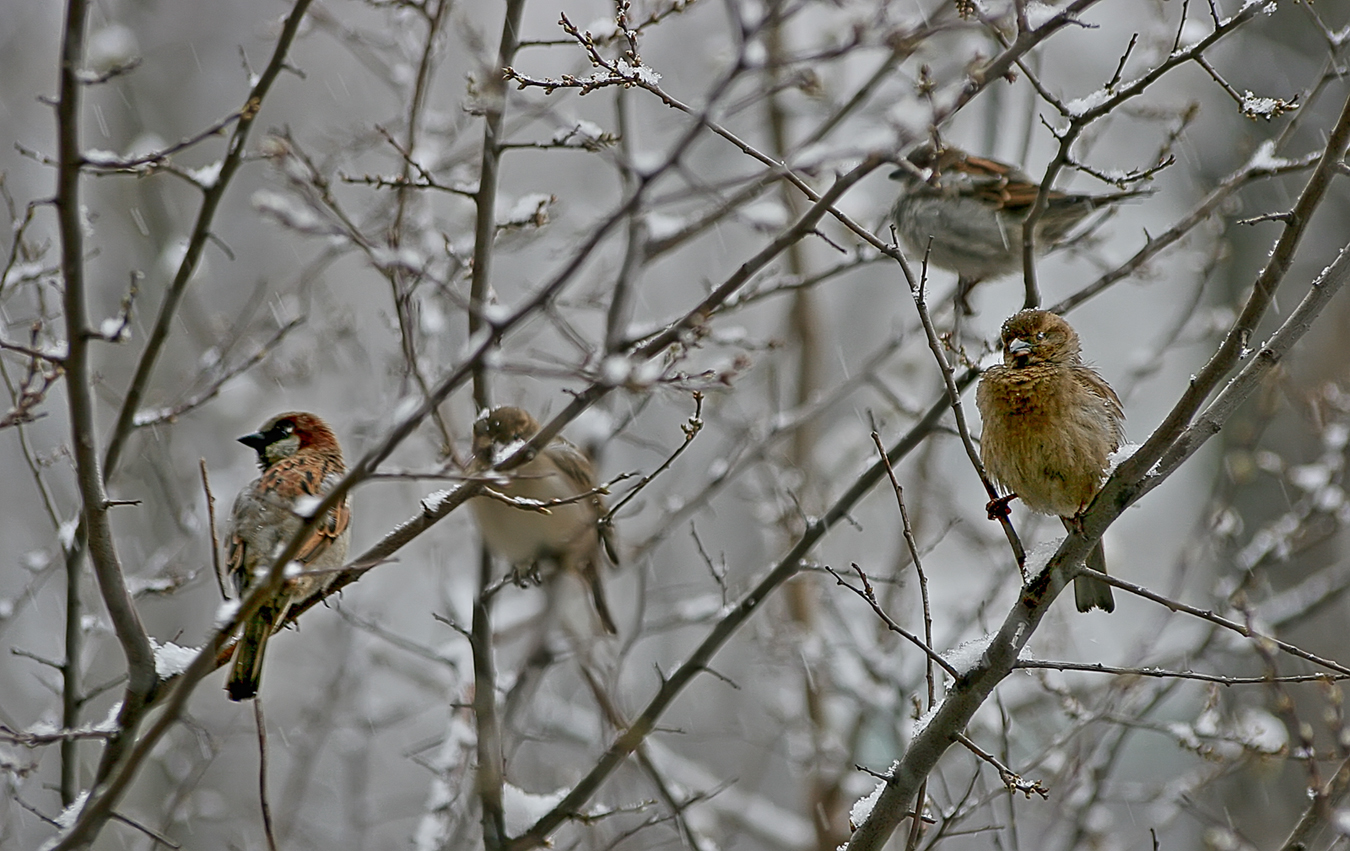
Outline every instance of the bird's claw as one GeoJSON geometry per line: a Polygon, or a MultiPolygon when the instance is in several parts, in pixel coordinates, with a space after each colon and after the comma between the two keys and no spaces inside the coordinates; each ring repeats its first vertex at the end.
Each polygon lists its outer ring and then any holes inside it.
{"type": "Polygon", "coordinates": [[[542,585],[542,577],[538,562],[532,564],[513,568],[510,579],[518,587],[525,588],[542,585]]]}
{"type": "Polygon", "coordinates": [[[1007,518],[1010,514],[1009,503],[1018,496],[1014,493],[990,500],[986,506],[987,515],[990,520],[998,521],[1007,518]]]}

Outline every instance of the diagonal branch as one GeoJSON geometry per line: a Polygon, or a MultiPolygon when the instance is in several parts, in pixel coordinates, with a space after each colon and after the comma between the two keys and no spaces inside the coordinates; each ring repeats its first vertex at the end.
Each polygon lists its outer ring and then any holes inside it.
{"type": "Polygon", "coordinates": [[[1179,401],[1145,444],[1132,456],[1121,464],[1103,488],[1096,501],[1114,501],[1122,504],[1132,498],[1126,492],[1125,482],[1142,482],[1146,471],[1173,447],[1194,415],[1223,378],[1242,358],[1258,323],[1270,305],[1310,221],[1313,212],[1326,195],[1338,163],[1350,140],[1350,100],[1348,98],[1330,135],[1324,152],[1293,208],[1267,263],[1254,283],[1253,291],[1241,313],[1210,360],[1194,377],[1179,401]]]}
{"type": "MultiPolygon", "coordinates": [[[[1350,105],[1348,101],[1322,158],[1308,182],[1290,219],[1237,324],[1203,371],[1184,392],[1180,402],[1139,451],[1120,465],[1082,517],[1082,530],[1070,533],[1043,571],[1027,585],[977,665],[965,677],[955,683],[928,724],[915,733],[872,810],[850,839],[848,851],[879,851],[909,811],[910,802],[939,760],[1001,680],[1015,668],[1018,656],[1057,595],[1111,522],[1141,495],[1176,471],[1185,454],[1166,470],[1144,476],[1163,451],[1181,444],[1181,429],[1219,379],[1242,353],[1247,337],[1237,332],[1260,317],[1282,279],[1313,210],[1324,196],[1332,169],[1343,153],[1350,134],[1350,105]],[[1228,361],[1224,358],[1231,340],[1242,340],[1228,361]]],[[[1319,276],[1301,307],[1307,309],[1285,323],[1281,345],[1287,349],[1308,329],[1335,289],[1344,283],[1349,270],[1341,269],[1339,274],[1319,276]]],[[[1255,380],[1231,384],[1224,393],[1233,408],[1256,388],[1255,380]]]]}
{"type": "Polygon", "coordinates": [[[126,442],[135,428],[135,416],[149,384],[150,378],[169,335],[180,303],[208,241],[215,215],[234,175],[243,161],[247,139],[265,98],[277,77],[286,66],[287,55],[298,33],[311,0],[296,0],[284,23],[272,56],[250,91],[240,111],[216,180],[204,190],[202,202],[183,258],[165,295],[119,412],[104,460],[105,476],[110,478],[115,474],[126,442]]]}
{"type": "Polygon", "coordinates": [[[810,523],[798,541],[768,574],[719,621],[683,664],[666,679],[636,720],[620,734],[594,766],[552,810],[507,845],[508,851],[524,851],[546,845],[550,834],[582,807],[601,785],[656,727],[657,721],[694,677],[706,671],[712,658],[776,589],[799,571],[807,555],[827,532],[849,515],[853,508],[885,475],[887,463],[893,464],[918,446],[936,427],[949,408],[949,401],[945,393],[885,456],[872,464],[835,502],[824,515],[810,523]]]}

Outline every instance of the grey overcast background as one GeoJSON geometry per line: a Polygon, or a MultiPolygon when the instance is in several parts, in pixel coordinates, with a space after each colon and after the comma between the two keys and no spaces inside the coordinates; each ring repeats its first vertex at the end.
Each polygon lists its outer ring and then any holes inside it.
{"type": "MultiPolygon", "coordinates": [[[[487,396],[550,417],[596,381],[619,385],[562,430],[593,452],[617,499],[679,449],[701,393],[702,427],[681,455],[616,516],[624,564],[606,577],[622,637],[602,640],[574,581],[497,592],[492,609],[506,833],[519,835],[579,781],[670,675],[876,458],[872,427],[890,447],[942,396],[942,380],[900,267],[830,216],[655,359],[629,358],[623,345],[685,315],[811,205],[763,162],[781,158],[816,193],[876,152],[894,157],[928,137],[935,114],[944,140],[1044,175],[1067,121],[1031,84],[1066,103],[1140,78],[1244,8],[1236,0],[1093,3],[948,117],[963,85],[1017,36],[1013,9],[998,0],[961,19],[949,0],[785,2],[637,0],[628,11],[643,62],[679,110],[643,86],[507,90],[487,316],[504,317],[552,280],[646,173],[658,175],[637,211],[612,229],[554,300],[513,329],[486,363],[487,396]]],[[[204,458],[220,521],[257,468],[238,438],[281,410],[314,410],[333,424],[350,462],[378,444],[471,349],[467,308],[486,104],[491,106],[505,2],[316,2],[260,110],[139,407],[144,414],[108,484],[114,540],[146,632],[157,642],[202,647],[221,611],[198,463],[204,458]],[[402,148],[440,188],[397,193],[402,148]]],[[[553,835],[554,848],[830,849],[848,840],[850,808],[902,754],[928,701],[923,657],[823,568],[863,568],[895,623],[923,635],[921,596],[892,490],[883,482],[852,508],[660,716],[649,739],[553,835]]],[[[886,847],[1048,848],[1279,848],[1309,806],[1308,786],[1332,780],[1349,750],[1336,685],[1235,683],[1048,669],[1019,670],[1000,683],[963,734],[1046,796],[1008,791],[993,765],[957,744],[927,779],[927,832],[910,838],[907,820],[886,847]]],[[[479,589],[479,542],[469,512],[457,510],[274,640],[263,681],[272,834],[279,848],[483,848],[473,658],[465,635],[479,589]]],[[[1342,293],[1210,443],[1106,531],[1108,563],[1123,578],[1348,665],[1344,472],[1350,421],[1350,303],[1342,293]]],[[[197,217],[206,183],[235,123],[134,175],[103,167],[188,140],[237,111],[278,45],[286,2],[106,0],[90,6],[85,67],[90,74],[140,64],[86,90],[80,118],[87,300],[93,328],[114,327],[131,279],[139,279],[125,340],[93,344],[89,376],[100,456],[197,217]]],[[[1069,299],[1174,226],[1256,155],[1291,163],[1322,151],[1346,99],[1350,6],[1280,0],[1219,39],[1200,64],[1185,61],[1083,131],[1071,149],[1077,161],[1112,175],[1172,162],[1142,185],[1152,190],[1036,266],[1043,305],[1069,299]],[[1294,100],[1283,114],[1243,116],[1242,96],[1294,100]]],[[[64,379],[55,379],[25,421],[0,430],[0,847],[36,849],[60,833],[50,820],[92,783],[128,669],[86,557],[73,570],[83,604],[74,646],[67,634],[67,553],[81,509],[64,379]],[[73,645],[88,737],[61,753],[62,662],[73,645]]],[[[1144,443],[1233,324],[1285,222],[1240,220],[1288,211],[1312,174],[1308,166],[1243,182],[1176,242],[1068,313],[1092,362],[1123,398],[1131,443],[1144,443]]],[[[66,338],[54,195],[61,4],[4,0],[0,20],[0,170],[15,227],[38,201],[20,242],[5,228],[0,341],[55,352],[66,338]]],[[[221,672],[208,675],[131,781],[112,821],[99,832],[95,848],[263,848],[255,713],[225,697],[221,672]]],[[[924,569],[938,652],[995,631],[1019,598],[1019,576],[950,415],[895,467],[924,569]]],[[[1325,669],[1118,589],[1116,613],[1080,615],[1059,599],[1031,639],[1023,658],[1248,677],[1321,673],[1325,669]]],[[[466,384],[390,456],[353,494],[353,555],[457,485],[478,405],[466,384]]],[[[593,33],[606,61],[626,51],[610,2],[526,0],[513,68],[535,81],[597,73],[559,17],[593,33]]],[[[1258,346],[1289,314],[1350,234],[1350,200],[1342,163],[1251,346],[1258,346]]],[[[1018,275],[983,284],[956,338],[968,363],[987,360],[1002,320],[1024,303],[1018,275]]],[[[897,187],[881,165],[833,205],[883,243],[897,187]]],[[[1344,843],[1350,820],[1334,795],[1318,803],[1318,848],[1344,843]]],[[[952,274],[932,269],[926,292],[940,330],[952,329],[952,274]]],[[[32,358],[1,350],[6,411],[14,408],[32,358]]],[[[1014,503],[1013,521],[1029,549],[1063,532],[1014,503]]],[[[1056,187],[1107,192],[1102,180],[1065,168],[1056,187]]],[[[1050,21],[1054,8],[1029,3],[1028,26],[1050,21]]]]}

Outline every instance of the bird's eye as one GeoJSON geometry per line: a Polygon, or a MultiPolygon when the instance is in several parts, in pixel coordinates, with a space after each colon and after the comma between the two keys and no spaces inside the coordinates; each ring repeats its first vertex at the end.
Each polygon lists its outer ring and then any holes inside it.
{"type": "Polygon", "coordinates": [[[1047,336],[1046,332],[1043,331],[1036,334],[1036,338],[1039,342],[1045,340],[1047,336]]]}
{"type": "Polygon", "coordinates": [[[293,421],[286,420],[278,424],[282,432],[288,435],[293,433],[295,427],[293,421]]]}

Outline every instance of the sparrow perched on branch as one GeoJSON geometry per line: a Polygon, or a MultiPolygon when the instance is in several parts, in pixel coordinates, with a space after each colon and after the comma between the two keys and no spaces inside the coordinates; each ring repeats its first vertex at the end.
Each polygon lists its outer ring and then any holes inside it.
{"type": "MultiPolygon", "coordinates": [[[[987,473],[996,485],[1021,499],[1035,512],[1061,516],[1067,529],[1098,492],[1110,457],[1123,440],[1123,408],[1117,395],[1100,375],[1081,361],[1079,337],[1064,319],[1047,311],[1031,309],[1015,313],[1002,325],[1003,364],[988,369],[980,379],[976,400],[983,422],[981,457],[987,473]]],[[[1082,613],[1096,606],[1110,613],[1115,607],[1109,584],[1081,574],[1074,579],[1075,602],[1082,613]]],[[[1086,566],[1105,573],[1104,552],[1100,540],[1086,558],[1086,566]]]]}
{"type": "MultiPolygon", "coordinates": [[[[976,283],[1020,270],[1023,265],[1022,253],[1023,225],[1036,200],[1040,185],[1017,167],[990,159],[969,155],[957,148],[922,145],[908,155],[906,164],[889,175],[905,185],[892,210],[892,218],[909,251],[922,257],[931,243],[930,264],[958,274],[957,305],[965,314],[971,312],[966,299],[976,283]]],[[[1047,206],[1035,226],[1036,251],[1043,254],[1063,238],[1092,211],[1144,193],[1141,189],[1099,195],[1073,194],[1052,190],[1047,195],[1047,206]]]]}
{"type": "Polygon", "coordinates": [[[536,569],[541,562],[552,561],[562,570],[575,572],[588,585],[598,617],[607,633],[618,633],[605,598],[599,565],[602,546],[612,565],[618,564],[611,527],[599,523],[606,510],[601,497],[592,491],[597,487],[592,462],[579,448],[557,436],[532,459],[508,470],[492,473],[493,466],[508,457],[537,434],[540,424],[522,408],[503,406],[482,413],[474,424],[473,457],[468,471],[472,474],[506,478],[504,484],[489,480],[487,487],[506,497],[544,502],[577,498],[569,502],[547,506],[547,513],[507,503],[490,496],[478,496],[470,501],[487,549],[510,562],[515,569],[536,569]]]}
{"type": "MultiPolygon", "coordinates": [[[[258,432],[237,439],[256,451],[262,475],[239,494],[234,503],[227,539],[227,568],[241,600],[266,574],[278,554],[303,526],[303,517],[346,472],[339,443],[325,421],[310,413],[292,412],[279,415],[265,423],[258,432]]],[[[227,688],[230,699],[237,701],[253,698],[258,692],[265,647],[269,637],[283,625],[289,607],[328,587],[345,561],[350,537],[350,507],[346,497],[314,525],[293,559],[303,570],[298,576],[288,576],[279,592],[245,623],[236,648],[227,688]]]]}

